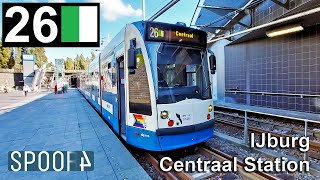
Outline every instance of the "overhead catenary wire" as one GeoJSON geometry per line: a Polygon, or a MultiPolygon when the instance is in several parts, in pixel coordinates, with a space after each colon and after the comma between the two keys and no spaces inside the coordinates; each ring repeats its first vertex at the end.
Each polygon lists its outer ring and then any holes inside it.
{"type": "Polygon", "coordinates": [[[167,1],[169,0],[163,0],[157,5],[156,6],[156,7],[151,10],[150,14],[152,14],[160,7],[167,1]]]}
{"type": "Polygon", "coordinates": [[[190,26],[191,26],[192,23],[196,12],[198,7],[199,7],[200,0],[198,0],[198,2],[193,14],[191,19],[189,27],[190,26]]]}
{"type": "Polygon", "coordinates": [[[156,13],[151,17],[147,20],[149,21],[152,21],[159,17],[161,15],[173,6],[181,0],[172,0],[163,7],[156,13]]]}

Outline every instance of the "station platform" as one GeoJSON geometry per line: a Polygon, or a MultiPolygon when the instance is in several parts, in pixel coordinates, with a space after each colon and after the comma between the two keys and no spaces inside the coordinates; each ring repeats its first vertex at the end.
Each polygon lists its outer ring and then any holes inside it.
{"type": "Polygon", "coordinates": [[[0,115],[2,114],[18,107],[32,101],[36,99],[38,99],[49,94],[48,90],[43,90],[39,92],[29,92],[26,98],[23,91],[13,91],[9,93],[0,93],[0,115]]]}
{"type": "Polygon", "coordinates": [[[235,103],[230,103],[222,101],[214,101],[213,104],[214,106],[224,108],[232,109],[241,111],[245,111],[258,114],[267,115],[295,120],[313,122],[320,123],[320,115],[318,114],[307,113],[303,112],[293,111],[278,109],[269,108],[263,107],[253,106],[235,103]]]}
{"type": "MultiPolygon", "coordinates": [[[[51,93],[44,95],[37,99],[32,98],[30,102],[8,111],[0,114],[0,179],[98,179],[140,179],[151,179],[148,175],[113,132],[90,105],[76,89],[74,89],[65,94],[57,94],[51,93]],[[94,151],[94,171],[78,172],[74,171],[68,172],[16,172],[8,171],[8,151],[23,151],[27,150],[40,151],[42,150],[49,151],[57,150],[62,151],[94,151]]],[[[25,99],[24,94],[20,99],[25,99]]]]}

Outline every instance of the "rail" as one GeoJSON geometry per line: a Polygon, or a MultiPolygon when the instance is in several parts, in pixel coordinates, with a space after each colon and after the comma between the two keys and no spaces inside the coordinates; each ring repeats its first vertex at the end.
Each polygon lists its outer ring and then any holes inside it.
{"type": "MultiPolygon", "coordinates": [[[[274,180],[278,179],[278,178],[263,172],[255,171],[251,173],[246,172],[244,169],[245,164],[242,162],[238,160],[237,162],[237,166],[239,170],[238,172],[245,177],[247,177],[244,179],[259,179],[263,180],[266,179],[270,180],[274,180]]],[[[215,157],[218,161],[222,162],[227,160],[231,161],[233,158],[233,157],[223,152],[211,147],[197,147],[199,148],[199,152],[205,156],[210,157],[215,157]]]]}
{"type": "MultiPolygon", "coordinates": [[[[165,172],[161,170],[159,166],[159,160],[158,162],[157,158],[160,159],[164,157],[161,153],[156,155],[157,159],[152,155],[148,153],[145,153],[145,158],[161,175],[165,177],[165,179],[172,180],[176,180],[181,179],[186,180],[205,179],[209,179],[214,176],[214,172],[206,171],[208,172],[184,172],[186,171],[177,172],[172,169],[169,172],[165,172]]],[[[221,151],[211,147],[203,146],[197,146],[195,151],[206,157],[212,159],[213,156],[215,160],[222,162],[225,161],[232,161],[233,157],[221,151]]],[[[270,180],[274,180],[278,178],[263,172],[255,171],[251,173],[246,172],[244,169],[244,163],[238,160],[237,161],[237,165],[236,165],[239,170],[240,171],[238,171],[241,177],[245,177],[245,179],[255,179],[270,180]]],[[[174,163],[172,162],[164,161],[164,166],[168,167],[172,167],[174,163]]]]}

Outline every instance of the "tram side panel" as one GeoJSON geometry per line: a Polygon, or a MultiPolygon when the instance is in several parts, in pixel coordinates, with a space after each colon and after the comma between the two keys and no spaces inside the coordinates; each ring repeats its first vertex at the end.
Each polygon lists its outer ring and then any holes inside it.
{"type": "Polygon", "coordinates": [[[82,74],[79,81],[80,81],[79,84],[78,88],[85,98],[88,99],[89,97],[89,92],[87,88],[88,86],[88,81],[89,83],[87,76],[89,75],[86,73],[84,74],[82,74]]]}
{"type": "Polygon", "coordinates": [[[118,116],[119,112],[118,107],[118,99],[117,101],[118,95],[117,91],[118,87],[118,80],[117,76],[118,74],[118,70],[116,58],[115,58],[113,54],[109,59],[111,60],[107,61],[101,60],[101,77],[103,77],[103,79],[101,83],[102,87],[102,115],[105,120],[110,124],[115,131],[115,132],[119,134],[119,125],[118,121],[119,117],[118,116]]]}
{"type": "Polygon", "coordinates": [[[126,36],[125,44],[126,49],[125,52],[127,52],[130,46],[130,40],[135,40],[136,44],[135,50],[136,52],[136,57],[138,60],[137,64],[137,68],[134,74],[129,73],[127,63],[125,63],[125,77],[126,99],[126,121],[126,126],[127,130],[126,137],[126,141],[130,144],[136,147],[149,150],[158,151],[162,151],[159,142],[158,137],[155,132],[158,127],[157,122],[157,113],[156,104],[155,93],[152,76],[150,62],[147,52],[144,40],[141,34],[143,34],[143,27],[138,24],[129,24],[126,28],[126,36]]]}
{"type": "Polygon", "coordinates": [[[99,97],[99,72],[97,67],[96,69],[94,69],[90,72],[89,73],[89,92],[90,98],[89,96],[89,101],[98,112],[100,112],[99,97]]]}

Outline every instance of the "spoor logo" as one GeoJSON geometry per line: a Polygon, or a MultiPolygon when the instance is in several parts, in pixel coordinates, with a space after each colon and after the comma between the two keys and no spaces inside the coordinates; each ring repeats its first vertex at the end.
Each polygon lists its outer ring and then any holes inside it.
{"type": "Polygon", "coordinates": [[[11,171],[44,171],[42,172],[49,171],[92,171],[94,168],[94,151],[10,151],[8,154],[8,170],[11,171]]]}

